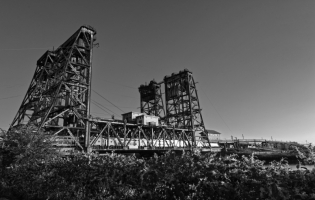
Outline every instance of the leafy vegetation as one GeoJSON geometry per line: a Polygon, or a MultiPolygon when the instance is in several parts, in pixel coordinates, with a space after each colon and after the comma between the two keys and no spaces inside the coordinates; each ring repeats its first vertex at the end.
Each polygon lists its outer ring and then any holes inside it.
{"type": "Polygon", "coordinates": [[[106,199],[220,199],[271,199],[315,199],[315,169],[311,170],[304,169],[290,170],[286,161],[274,162],[266,166],[263,161],[257,160],[254,156],[241,158],[234,155],[223,158],[213,155],[202,155],[197,152],[190,154],[183,152],[180,156],[170,151],[162,156],[155,156],[148,159],[143,159],[132,156],[109,154],[102,156],[82,154],[64,158],[58,156],[49,150],[49,143],[42,146],[41,142],[47,142],[46,138],[36,134],[30,129],[25,128],[18,134],[33,133],[34,137],[25,136],[25,139],[18,139],[12,135],[10,139],[5,139],[8,148],[1,153],[2,158],[11,153],[14,159],[10,162],[2,163],[2,168],[0,180],[0,194],[10,199],[76,199],[80,200],[91,199],[97,200],[106,199]]]}
{"type": "Polygon", "coordinates": [[[37,127],[33,125],[29,125],[27,126],[25,125],[18,128],[14,128],[7,132],[2,130],[3,144],[2,143],[1,154],[3,163],[2,167],[6,167],[12,164],[20,164],[32,162],[34,160],[45,160],[54,156],[58,155],[52,147],[52,143],[51,136],[45,134],[41,129],[39,132],[37,127]]]}
{"type": "Polygon", "coordinates": [[[299,163],[306,164],[308,164],[315,165],[315,148],[313,148],[310,144],[310,146],[302,148],[295,147],[295,151],[297,155],[297,157],[299,161],[299,163]]]}

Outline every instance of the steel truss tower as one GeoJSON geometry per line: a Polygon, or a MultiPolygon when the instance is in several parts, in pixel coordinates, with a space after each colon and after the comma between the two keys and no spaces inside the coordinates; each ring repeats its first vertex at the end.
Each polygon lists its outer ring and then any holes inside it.
{"type": "Polygon", "coordinates": [[[151,115],[159,116],[162,123],[163,125],[163,121],[165,114],[165,113],[162,95],[161,88],[161,84],[163,83],[157,83],[157,82],[153,80],[148,84],[150,85],[142,85],[139,87],[140,97],[140,104],[141,112],[146,114],[151,115]]]}
{"type": "Polygon", "coordinates": [[[121,120],[93,118],[90,113],[93,44],[95,40],[96,31],[91,26],[82,26],[65,42],[55,50],[46,52],[37,62],[37,66],[29,88],[13,121],[10,128],[25,124],[34,124],[44,129],[46,133],[53,135],[62,142],[66,141],[71,143],[70,145],[63,143],[57,147],[70,147],[74,149],[78,147],[87,151],[107,152],[114,149],[127,150],[153,150],[157,149],[168,150],[180,150],[198,148],[210,148],[208,140],[196,140],[195,131],[205,131],[195,85],[191,72],[187,70],[164,78],[164,82],[158,83],[151,81],[149,85],[139,87],[141,99],[141,111],[147,114],[159,116],[162,120],[162,125],[156,126],[141,124],[129,124],[121,120]],[[165,83],[166,114],[165,112],[162,91],[162,83],[165,83]]]}
{"type": "Polygon", "coordinates": [[[164,80],[165,88],[166,115],[165,119],[168,125],[177,128],[181,128],[191,130],[195,133],[196,132],[206,132],[201,112],[196,86],[191,72],[186,69],[184,71],[180,71],[177,75],[173,73],[171,76],[165,76],[164,80]]]}
{"type": "MultiPolygon", "coordinates": [[[[71,135],[74,139],[74,135],[84,135],[85,139],[85,146],[89,146],[90,136],[89,137],[90,129],[89,124],[91,88],[92,70],[92,57],[93,43],[95,39],[96,32],[91,26],[82,26],[65,42],[54,51],[47,51],[37,62],[37,66],[32,80],[27,92],[17,113],[10,127],[12,127],[23,124],[33,123],[49,132],[52,134],[71,135]]],[[[77,140],[78,145],[82,147],[77,140]]]]}

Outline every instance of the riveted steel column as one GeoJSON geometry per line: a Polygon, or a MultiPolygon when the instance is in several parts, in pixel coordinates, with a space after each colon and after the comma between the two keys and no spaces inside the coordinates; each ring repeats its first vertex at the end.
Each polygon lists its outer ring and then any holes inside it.
{"type": "Polygon", "coordinates": [[[91,36],[90,43],[90,60],[89,65],[90,65],[88,69],[88,89],[87,94],[88,92],[87,99],[87,109],[86,120],[86,124],[85,143],[86,151],[89,152],[90,152],[92,148],[91,149],[90,142],[90,133],[91,129],[90,124],[90,110],[91,94],[92,72],[92,66],[93,48],[94,34],[93,32],[89,35],[91,36]]]}

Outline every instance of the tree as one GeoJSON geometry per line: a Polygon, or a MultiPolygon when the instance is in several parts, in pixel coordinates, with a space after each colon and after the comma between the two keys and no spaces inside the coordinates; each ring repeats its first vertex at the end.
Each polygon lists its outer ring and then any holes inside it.
{"type": "Polygon", "coordinates": [[[27,170],[30,168],[34,168],[34,163],[47,163],[53,158],[57,156],[57,152],[55,150],[52,145],[52,140],[51,135],[46,134],[43,130],[39,130],[35,125],[23,125],[11,129],[7,131],[2,130],[1,135],[3,138],[3,143],[0,149],[0,197],[6,197],[10,199],[24,199],[27,189],[28,188],[32,188],[32,185],[22,184],[22,188],[19,183],[24,179],[26,175],[31,173],[27,170]]]}
{"type": "Polygon", "coordinates": [[[30,162],[34,161],[34,159],[40,159],[44,160],[47,158],[52,157],[58,155],[52,145],[51,135],[45,134],[44,130],[40,130],[34,125],[21,125],[23,126],[16,127],[11,129],[4,134],[2,153],[1,151],[3,161],[2,163],[3,167],[7,167],[12,164],[26,164],[30,162]]]}

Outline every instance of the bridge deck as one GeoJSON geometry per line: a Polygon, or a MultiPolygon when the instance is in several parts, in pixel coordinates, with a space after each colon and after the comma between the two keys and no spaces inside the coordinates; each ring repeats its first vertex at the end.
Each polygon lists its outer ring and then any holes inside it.
{"type": "MultiPolygon", "coordinates": [[[[127,149],[110,149],[94,150],[92,151],[99,153],[99,154],[112,153],[138,153],[142,154],[146,153],[147,154],[160,153],[164,153],[170,151],[178,153],[181,153],[185,151],[186,152],[190,152],[194,150],[187,148],[184,149],[127,149]]],[[[200,149],[202,153],[211,152],[215,152],[217,151],[212,151],[209,149],[200,149]]]]}

